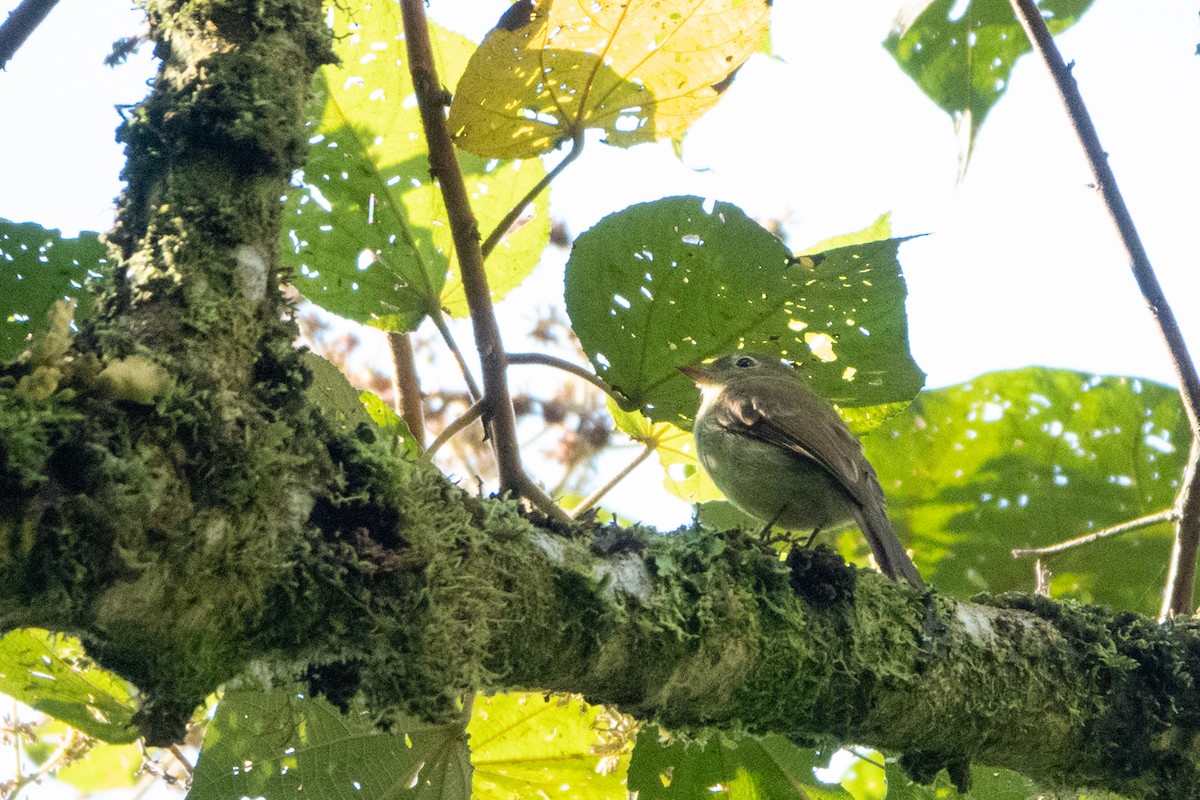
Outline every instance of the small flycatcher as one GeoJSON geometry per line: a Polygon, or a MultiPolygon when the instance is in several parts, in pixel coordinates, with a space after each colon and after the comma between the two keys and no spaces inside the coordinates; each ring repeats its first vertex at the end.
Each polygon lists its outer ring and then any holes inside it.
{"type": "Polygon", "coordinates": [[[702,401],[694,423],[694,435],[700,462],[720,490],[740,509],[773,525],[789,530],[822,531],[856,523],[865,535],[880,569],[893,579],[903,579],[919,589],[924,587],[920,574],[895,535],[886,514],[884,494],[860,444],[829,402],[807,388],[804,376],[775,355],[751,352],[734,352],[707,364],[679,368],[701,388],[702,401]]]}

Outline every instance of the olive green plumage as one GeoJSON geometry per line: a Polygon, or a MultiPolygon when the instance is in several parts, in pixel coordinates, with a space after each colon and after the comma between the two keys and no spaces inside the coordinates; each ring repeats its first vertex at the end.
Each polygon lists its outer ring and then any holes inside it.
{"type": "Polygon", "coordinates": [[[700,386],[703,399],[695,420],[694,433],[700,462],[718,487],[736,507],[770,524],[789,530],[817,531],[839,528],[853,521],[861,528],[882,571],[893,578],[902,578],[918,588],[925,584],[893,532],[885,510],[885,498],[874,471],[857,440],[828,401],[809,390],[801,373],[772,354],[735,352],[707,364],[680,368],[700,386]]]}

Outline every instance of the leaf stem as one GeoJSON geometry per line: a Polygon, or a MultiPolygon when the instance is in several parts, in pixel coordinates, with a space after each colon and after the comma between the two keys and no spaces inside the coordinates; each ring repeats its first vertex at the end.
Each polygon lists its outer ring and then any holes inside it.
{"type": "Polygon", "coordinates": [[[446,322],[442,313],[438,312],[430,315],[434,324],[458,365],[467,387],[468,392],[473,402],[479,401],[483,395],[464,356],[446,322]]]}
{"type": "Polygon", "coordinates": [[[1163,616],[1191,613],[1197,553],[1200,548],[1200,495],[1195,486],[1200,450],[1194,443],[1200,438],[1200,376],[1138,234],[1071,71],[1059,52],[1034,0],[1010,0],[1015,13],[1035,49],[1044,60],[1087,158],[1102,200],[1116,228],[1129,260],[1134,277],[1164,340],[1179,381],[1183,405],[1192,431],[1193,445],[1176,505],[1180,513],[1169,579],[1165,590],[1163,616]]]}
{"type": "Polygon", "coordinates": [[[413,350],[409,333],[389,332],[387,338],[392,357],[394,369],[394,377],[395,409],[404,421],[416,441],[418,448],[424,449],[426,436],[420,384],[415,367],[413,350]]]}
{"type": "Polygon", "coordinates": [[[499,243],[520,214],[539,194],[545,190],[556,177],[564,171],[566,167],[581,155],[584,142],[584,132],[581,128],[571,140],[572,144],[570,152],[527,193],[505,216],[496,226],[481,246],[482,255],[485,260],[499,243]]]}
{"type": "Polygon", "coordinates": [[[656,442],[648,442],[644,446],[642,451],[635,458],[608,481],[583,500],[570,513],[571,519],[576,519],[593,506],[643,462],[656,450],[656,442]]]}
{"type": "Polygon", "coordinates": [[[538,353],[509,353],[507,358],[509,365],[538,365],[549,366],[567,372],[588,382],[609,396],[612,396],[612,390],[600,377],[573,363],[548,354],[538,353]]]}

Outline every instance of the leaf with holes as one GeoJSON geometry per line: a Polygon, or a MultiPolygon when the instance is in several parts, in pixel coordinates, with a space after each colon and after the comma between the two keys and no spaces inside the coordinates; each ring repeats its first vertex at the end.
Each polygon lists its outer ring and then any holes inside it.
{"type": "Polygon", "coordinates": [[[909,353],[904,302],[906,292],[897,257],[899,238],[842,247],[819,254],[792,258],[783,243],[731,204],[707,205],[698,197],[676,197],[634,206],[607,217],[578,238],[566,269],[566,301],[573,328],[596,368],[625,408],[641,408],[652,419],[688,426],[698,404],[697,391],[677,368],[737,348],[739,344],[775,352],[801,362],[815,389],[842,406],[870,406],[908,401],[917,393],[924,379],[909,353]]]}
{"type": "Polygon", "coordinates": [[[97,739],[118,744],[134,742],[140,737],[132,722],[136,706],[133,689],[126,681],[94,665],[85,655],[82,645],[75,639],[36,629],[20,629],[8,632],[0,641],[0,691],[97,739]]]}
{"type": "Polygon", "coordinates": [[[643,800],[668,800],[710,797],[735,797],[810,800],[846,800],[852,796],[836,784],[826,784],[817,779],[813,771],[820,763],[814,750],[800,748],[778,735],[763,736],[710,734],[708,741],[677,741],[668,743],[661,741],[657,728],[648,727],[639,734],[634,750],[629,773],[629,789],[643,800]],[[713,791],[718,786],[724,791],[713,791]]]}
{"type": "MultiPolygon", "coordinates": [[[[1190,440],[1188,424],[1176,389],[1147,381],[1039,368],[987,374],[959,386],[921,393],[905,410],[862,441],[888,499],[890,515],[900,537],[912,547],[923,575],[943,591],[966,598],[978,592],[1028,591],[1033,585],[1032,559],[1011,559],[1009,549],[1045,546],[1169,508],[1178,491],[1190,440]]],[[[1172,540],[1172,525],[1163,523],[1047,558],[1053,594],[1145,613],[1155,613],[1172,540]]]]}
{"type": "Polygon", "coordinates": [[[474,786],[476,798],[525,798],[567,796],[584,800],[602,800],[625,796],[624,781],[631,746],[621,718],[598,706],[590,706],[577,699],[533,693],[515,693],[475,698],[472,721],[468,727],[475,769],[474,786]]]}
{"type": "MultiPolygon", "coordinates": [[[[963,143],[960,161],[965,169],[975,137],[990,110],[1005,92],[1013,66],[1020,57],[1031,50],[1028,38],[1015,17],[1009,0],[922,0],[907,5],[884,44],[900,66],[936,104],[950,115],[963,143]]],[[[1092,0],[1044,0],[1038,7],[1051,33],[1057,34],[1072,26],[1091,5],[1092,0]]]]}
{"type": "Polygon", "coordinates": [[[302,793],[319,798],[369,800],[394,797],[464,799],[470,797],[471,769],[467,740],[461,725],[412,723],[396,734],[379,733],[369,714],[356,706],[342,714],[322,698],[310,698],[281,690],[266,692],[239,690],[224,693],[206,733],[188,797],[192,800],[238,797],[292,797],[302,793]]]}
{"type": "MultiPolygon", "coordinates": [[[[407,65],[402,28],[396,5],[383,3],[348,11],[337,7],[332,10],[339,65],[326,66],[314,80],[310,148],[306,168],[286,197],[283,243],[284,262],[297,269],[296,286],[306,296],[334,313],[390,330],[408,330],[443,306],[457,316],[467,312],[446,212],[437,186],[431,179],[427,151],[407,65]]],[[[461,152],[459,159],[475,215],[484,233],[489,233],[546,173],[539,162],[499,163],[461,152]]],[[[549,237],[548,198],[544,192],[511,228],[486,263],[494,301],[521,282],[537,263],[549,237]]],[[[469,40],[434,26],[431,30],[440,73],[447,82],[457,79],[474,48],[469,40]]]]}
{"type": "Polygon", "coordinates": [[[53,301],[70,297],[78,301],[74,319],[82,320],[90,311],[90,295],[84,286],[107,268],[107,250],[95,232],[84,232],[74,239],[62,237],[58,230],[50,230],[33,223],[17,223],[0,219],[0,362],[13,360],[25,349],[30,335],[49,329],[47,315],[53,301]]]}
{"type": "Polygon", "coordinates": [[[765,0],[564,0],[520,0],[509,9],[472,57],[455,94],[448,122],[461,147],[471,152],[497,158],[529,158],[543,154],[590,128],[604,130],[609,144],[625,147],[664,138],[677,138],[717,100],[734,73],[759,46],[768,31],[770,3],[765,0]]]}

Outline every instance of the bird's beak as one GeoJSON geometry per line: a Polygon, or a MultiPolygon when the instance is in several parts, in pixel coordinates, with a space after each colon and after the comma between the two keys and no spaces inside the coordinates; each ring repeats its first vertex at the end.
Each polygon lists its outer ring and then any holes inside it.
{"type": "Polygon", "coordinates": [[[696,364],[698,365],[687,365],[678,367],[679,371],[699,385],[707,384],[711,382],[712,374],[710,369],[704,365],[696,364]]]}

